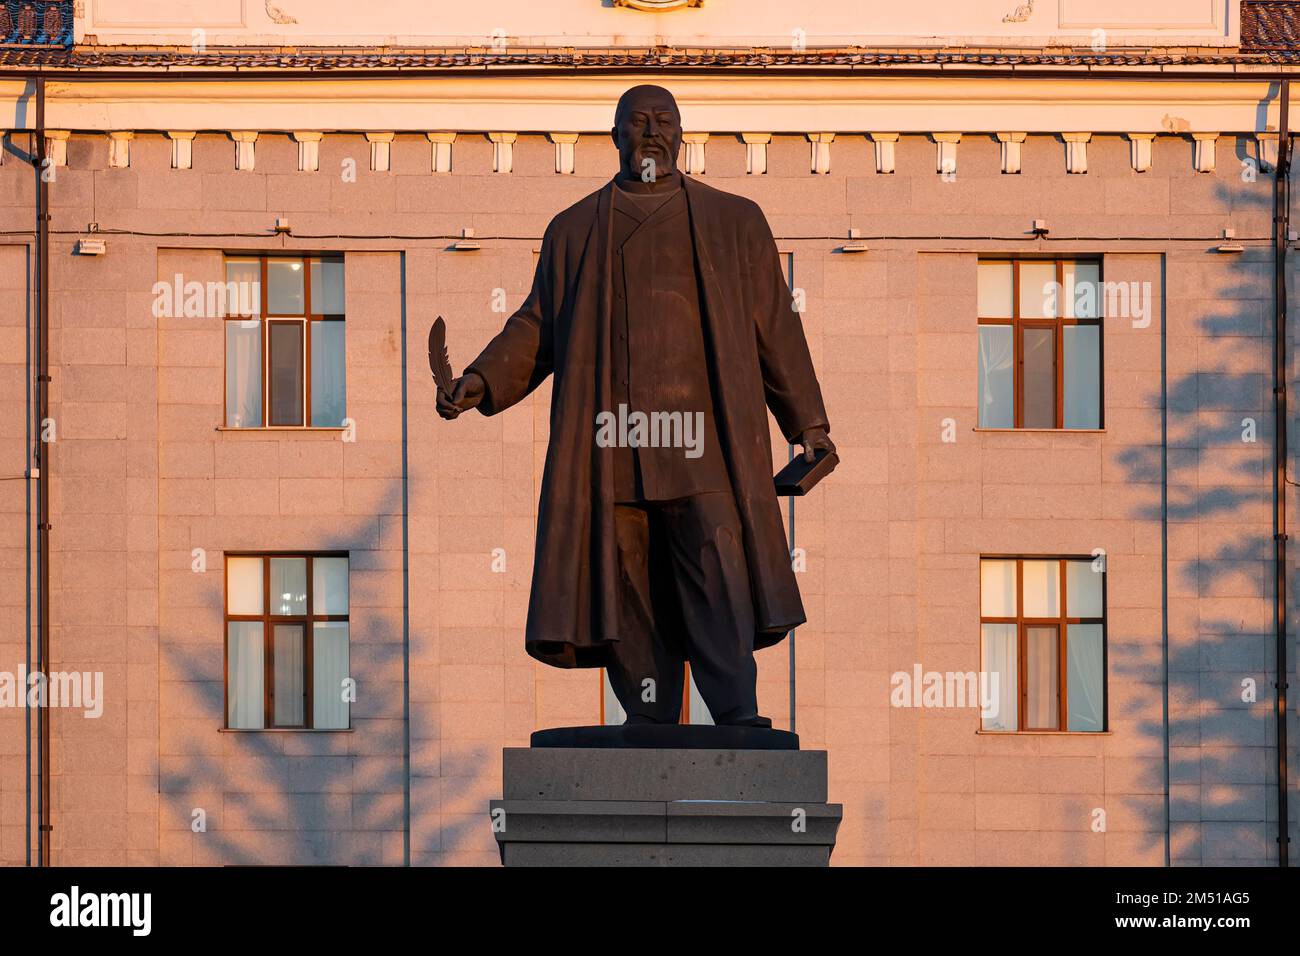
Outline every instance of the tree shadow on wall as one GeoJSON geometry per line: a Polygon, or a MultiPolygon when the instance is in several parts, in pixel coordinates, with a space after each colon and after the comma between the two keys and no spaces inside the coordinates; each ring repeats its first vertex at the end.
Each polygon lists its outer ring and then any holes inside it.
{"type": "MultiPolygon", "coordinates": [[[[1167,622],[1168,634],[1168,754],[1170,861],[1173,865],[1267,865],[1276,863],[1276,759],[1274,717],[1272,482],[1274,427],[1272,399],[1272,248],[1249,244],[1245,253],[1216,254],[1214,245],[1204,250],[1215,275],[1228,276],[1202,294],[1218,303],[1190,329],[1179,321],[1180,290],[1169,286],[1166,265],[1163,319],[1167,452],[1158,445],[1133,446],[1118,456],[1129,481],[1146,483],[1165,472],[1165,501],[1133,510],[1132,519],[1168,523],[1167,622]],[[1178,359],[1171,375],[1168,356],[1190,344],[1192,360],[1178,359]]],[[[1159,700],[1162,661],[1149,645],[1114,640],[1108,643],[1111,680],[1146,685],[1110,715],[1134,722],[1147,756],[1132,795],[1119,797],[1135,812],[1143,850],[1164,854],[1163,752],[1166,729],[1159,700]]],[[[1249,188],[1218,186],[1215,207],[1253,213],[1272,212],[1272,173],[1263,173],[1249,188]]]]}
{"type": "MultiPolygon", "coordinates": [[[[350,638],[350,675],[357,680],[357,701],[351,705],[352,732],[218,732],[224,724],[225,689],[221,674],[204,663],[192,640],[175,643],[176,628],[160,627],[159,653],[169,681],[184,682],[187,714],[201,714],[200,729],[179,735],[182,754],[159,753],[159,815],[161,862],[188,861],[201,865],[390,865],[402,863],[406,771],[403,754],[401,621],[387,614],[358,614],[353,584],[353,625],[350,638]],[[195,810],[203,810],[205,830],[194,833],[195,810]]],[[[482,761],[440,759],[436,767],[418,765],[420,708],[433,712],[433,725],[427,732],[437,736],[437,704],[412,703],[411,775],[412,779],[411,863],[426,863],[467,846],[474,826],[490,827],[485,805],[482,817],[443,817],[415,792],[418,785],[437,787],[443,805],[457,797],[447,784],[457,780],[468,790],[486,770],[482,761]]],[[[340,528],[316,545],[319,550],[359,551],[358,542],[367,542],[369,517],[340,522],[340,528]]],[[[400,514],[401,482],[394,478],[391,490],[376,514],[400,514]]],[[[229,543],[228,550],[266,546],[266,540],[229,543]]],[[[167,716],[160,712],[162,749],[168,749],[167,716]]],[[[210,640],[221,647],[226,635],[215,632],[210,640]]]]}

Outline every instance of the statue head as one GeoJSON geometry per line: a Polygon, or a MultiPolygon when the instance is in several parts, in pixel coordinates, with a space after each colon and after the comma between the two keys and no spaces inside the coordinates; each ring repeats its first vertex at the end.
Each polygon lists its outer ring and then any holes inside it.
{"type": "Polygon", "coordinates": [[[611,136],[619,151],[621,170],[625,177],[651,181],[670,175],[676,171],[676,160],[682,141],[681,115],[673,95],[661,86],[641,85],[627,90],[618,101],[611,136]]]}

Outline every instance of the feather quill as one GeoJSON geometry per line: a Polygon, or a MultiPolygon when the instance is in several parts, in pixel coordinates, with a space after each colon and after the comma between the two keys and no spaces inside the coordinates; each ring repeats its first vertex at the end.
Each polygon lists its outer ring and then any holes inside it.
{"type": "Polygon", "coordinates": [[[445,323],[442,317],[438,315],[431,328],[428,340],[428,357],[431,370],[438,388],[449,400],[453,392],[453,375],[446,344],[446,336],[445,323]]]}

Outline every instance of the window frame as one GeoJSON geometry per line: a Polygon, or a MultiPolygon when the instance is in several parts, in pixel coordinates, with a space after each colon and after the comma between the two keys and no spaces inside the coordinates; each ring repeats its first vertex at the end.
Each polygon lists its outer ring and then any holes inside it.
{"type": "MultiPolygon", "coordinates": [[[[978,256],[977,267],[984,263],[1010,263],[1012,267],[1012,317],[987,317],[980,314],[977,294],[977,326],[1010,326],[1012,330],[1013,358],[1013,425],[1008,428],[978,424],[979,410],[977,406],[977,427],[983,430],[1004,432],[1015,431],[1052,431],[1085,432],[1105,430],[1105,336],[1103,322],[1105,317],[1104,256],[978,256]],[[1087,263],[1097,265],[1097,318],[1063,317],[1021,317],[1020,286],[1020,266],[1026,263],[1052,262],[1055,267],[1057,287],[1064,291],[1064,267],[1066,263],[1087,263]],[[1097,389],[1098,415],[1096,428],[1072,428],[1064,425],[1064,329],[1068,326],[1095,326],[1098,330],[1098,384],[1097,389]],[[1054,328],[1053,374],[1055,382],[1055,405],[1054,426],[1024,426],[1024,363],[1023,332],[1030,328],[1054,328]]],[[[1056,312],[1064,311],[1064,301],[1057,301],[1056,312]]]]}
{"type": "Polygon", "coordinates": [[[1108,599],[1108,569],[1102,569],[1102,617],[1068,617],[1068,583],[1067,562],[1095,562],[1098,556],[1091,555],[979,554],[980,573],[976,575],[980,616],[980,639],[981,669],[984,649],[984,624],[1015,624],[1017,629],[1017,730],[985,730],[982,716],[979,733],[1008,735],[1021,734],[1069,734],[1088,735],[1109,732],[1108,599]],[[1100,625],[1102,641],[1102,686],[1101,727],[1099,731],[1068,730],[1068,627],[1072,624],[1100,625]],[[1057,671],[1058,693],[1056,728],[1030,728],[1026,726],[1028,689],[1027,674],[1027,629],[1036,626],[1055,626],[1057,630],[1057,671]],[[1027,617],[1024,613],[1023,565],[1024,561],[1057,561],[1060,614],[1054,618],[1027,617]],[[1016,583],[1016,617],[987,616],[983,613],[982,562],[987,561],[1015,561],[1016,583]]]}
{"type": "Polygon", "coordinates": [[[328,622],[348,623],[349,661],[351,652],[350,593],[348,602],[349,614],[314,614],[314,575],[313,560],[317,558],[345,558],[348,562],[349,586],[350,592],[352,568],[349,551],[293,551],[225,551],[223,563],[223,653],[224,689],[223,730],[233,732],[295,731],[326,732],[347,732],[352,730],[352,709],[348,705],[348,726],[344,728],[314,728],[314,624],[328,622]],[[263,628],[263,726],[259,728],[230,727],[230,627],[231,622],[261,623],[263,628]],[[275,721],[274,629],[277,624],[298,625],[303,631],[303,654],[304,718],[302,725],[278,725],[275,721]],[[270,561],[282,558],[306,558],[306,600],[303,615],[278,615],[270,613],[270,561]],[[262,615],[230,614],[230,558],[262,558],[262,615]]]}
{"type": "MultiPolygon", "coordinates": [[[[223,318],[222,332],[223,368],[222,429],[238,431],[254,431],[262,429],[323,430],[341,430],[344,425],[312,425],[312,322],[346,322],[346,256],[342,253],[263,253],[234,251],[223,254],[223,267],[233,260],[257,260],[259,272],[259,310],[257,315],[245,315],[227,310],[223,318]],[[261,421],[259,425],[239,426],[227,422],[228,394],[228,375],[225,322],[242,322],[257,321],[259,330],[260,356],[261,421]],[[298,323],[302,328],[302,424],[270,424],[272,394],[271,377],[270,327],[273,323],[298,323]],[[274,260],[303,262],[304,312],[300,314],[269,313],[269,263],[274,260]],[[344,270],[345,300],[343,313],[314,312],[311,291],[311,273],[313,262],[338,262],[344,270]]],[[[235,310],[240,305],[236,295],[235,310]]],[[[228,273],[223,270],[223,282],[228,273]]],[[[344,404],[346,418],[346,390],[344,404]]]]}

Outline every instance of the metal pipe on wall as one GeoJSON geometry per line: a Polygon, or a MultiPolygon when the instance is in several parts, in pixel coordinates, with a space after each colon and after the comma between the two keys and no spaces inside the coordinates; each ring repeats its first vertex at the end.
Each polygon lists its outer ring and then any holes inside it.
{"type": "MultiPolygon", "coordinates": [[[[36,383],[37,415],[34,455],[38,470],[38,586],[38,621],[37,668],[40,675],[48,674],[50,659],[50,574],[49,447],[48,435],[50,370],[49,359],[49,185],[45,136],[46,84],[44,76],[37,76],[33,160],[36,177],[36,217],[38,358],[36,383]]],[[[49,866],[51,858],[50,711],[43,700],[37,711],[38,741],[38,857],[41,866],[49,866]]]]}
{"type": "Polygon", "coordinates": [[[1287,515],[1286,511],[1288,434],[1287,357],[1286,343],[1288,310],[1286,256],[1289,239],[1289,180],[1290,176],[1289,79],[1279,83],[1280,108],[1278,152],[1274,180],[1274,260],[1275,308],[1273,370],[1275,461],[1273,481],[1274,507],[1274,593],[1276,692],[1275,698],[1278,776],[1278,862],[1281,867],[1289,867],[1289,840],[1287,730],[1287,632],[1288,594],[1286,564],[1287,546],[1287,515]]]}

